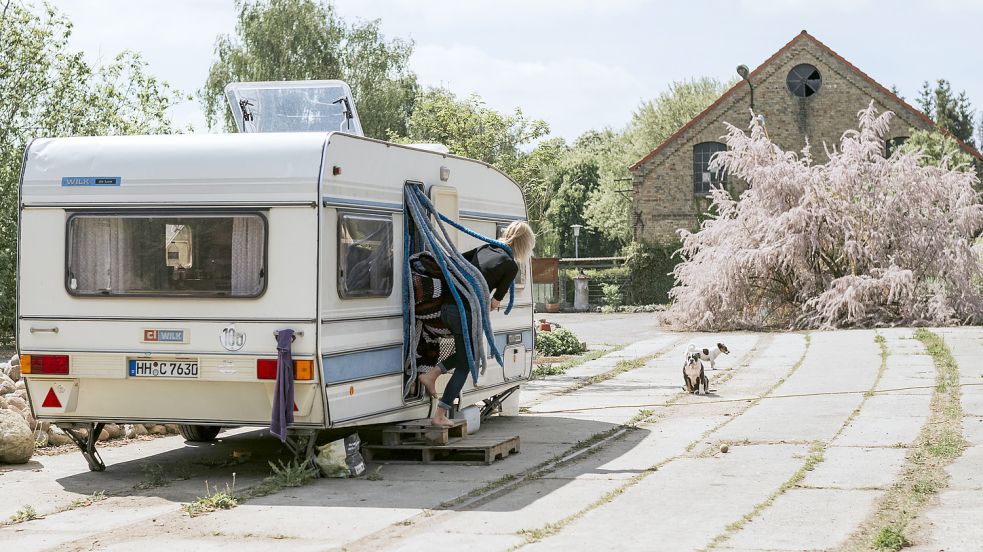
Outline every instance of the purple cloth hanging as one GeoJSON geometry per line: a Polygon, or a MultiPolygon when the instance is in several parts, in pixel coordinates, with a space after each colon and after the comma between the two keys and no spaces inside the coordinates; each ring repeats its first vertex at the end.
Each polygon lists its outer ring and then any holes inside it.
{"type": "Polygon", "coordinates": [[[294,422],[293,412],[294,408],[294,369],[291,350],[294,333],[293,329],[285,329],[277,332],[277,345],[278,359],[277,374],[274,391],[270,429],[271,434],[278,436],[283,443],[287,441],[287,427],[294,422]]]}

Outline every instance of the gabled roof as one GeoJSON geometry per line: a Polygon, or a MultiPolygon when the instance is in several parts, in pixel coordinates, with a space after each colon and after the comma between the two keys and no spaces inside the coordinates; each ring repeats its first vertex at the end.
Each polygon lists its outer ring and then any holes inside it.
{"type": "MultiPolygon", "coordinates": [[[[801,41],[806,40],[810,41],[851,70],[885,96],[897,102],[914,116],[922,120],[930,126],[935,127],[935,122],[925,114],[909,104],[890,90],[886,88],[820,41],[804,30],[796,36],[759,66],[749,75],[749,79],[753,79],[779,57],[801,41]]],[[[684,125],[643,158],[631,166],[628,170],[635,171],[670,145],[689,129],[694,126],[720,105],[732,96],[745,84],[743,80],[735,84],[713,103],[684,125]]],[[[961,148],[976,159],[983,161],[983,155],[973,147],[943,129],[943,133],[954,139],[961,148]]]]}

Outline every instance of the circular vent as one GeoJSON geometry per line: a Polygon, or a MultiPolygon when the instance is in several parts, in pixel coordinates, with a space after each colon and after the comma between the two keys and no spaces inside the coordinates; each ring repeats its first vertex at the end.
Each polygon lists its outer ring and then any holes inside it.
{"type": "Polygon", "coordinates": [[[818,70],[812,64],[801,64],[794,67],[789,73],[787,79],[787,84],[788,88],[792,94],[798,97],[809,97],[817,93],[822,85],[822,78],[818,70]]]}

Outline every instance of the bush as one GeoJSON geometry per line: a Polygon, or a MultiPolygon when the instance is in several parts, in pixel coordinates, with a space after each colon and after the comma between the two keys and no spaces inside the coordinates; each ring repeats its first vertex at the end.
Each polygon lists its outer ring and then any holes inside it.
{"type": "Polygon", "coordinates": [[[549,332],[541,332],[537,333],[536,342],[536,349],[539,354],[545,356],[555,356],[577,354],[585,352],[586,348],[573,332],[564,328],[559,328],[549,332]]]}
{"type": "Polygon", "coordinates": [[[971,245],[983,225],[983,208],[974,189],[980,182],[975,173],[962,171],[947,164],[922,166],[920,152],[899,152],[885,159],[882,148],[892,113],[877,114],[873,103],[859,115],[859,129],[844,132],[839,147],[827,149],[828,163],[815,163],[806,147],[801,156],[785,151],[769,140],[759,120],[753,119],[749,135],[729,125],[726,151],[716,154],[711,166],[750,184],[738,202],[722,189],[712,192],[716,216],[704,222],[698,233],[683,232],[682,262],[673,271],[680,284],[671,291],[673,302],[665,321],[679,328],[708,331],[742,328],[822,328],[973,324],[983,323],[983,294],[977,285],[983,274],[971,245]]]}
{"type": "Polygon", "coordinates": [[[607,306],[616,309],[622,305],[622,301],[621,286],[614,284],[602,284],[601,288],[605,306],[607,306]]]}

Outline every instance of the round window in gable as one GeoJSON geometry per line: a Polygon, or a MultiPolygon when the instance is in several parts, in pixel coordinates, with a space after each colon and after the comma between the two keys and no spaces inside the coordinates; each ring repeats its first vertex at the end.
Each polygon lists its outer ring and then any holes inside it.
{"type": "Polygon", "coordinates": [[[787,77],[787,84],[788,88],[793,95],[803,98],[812,96],[818,92],[822,85],[822,77],[818,70],[811,64],[799,64],[790,71],[787,77]]]}

